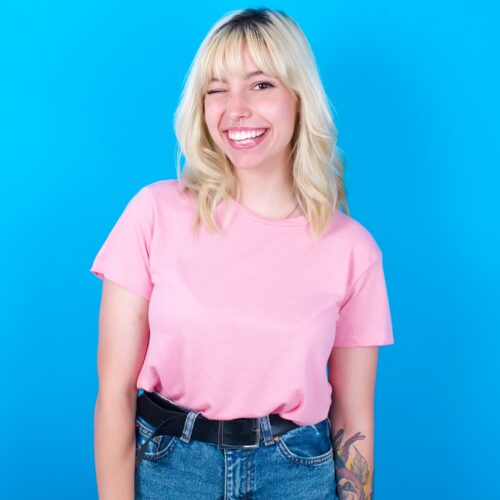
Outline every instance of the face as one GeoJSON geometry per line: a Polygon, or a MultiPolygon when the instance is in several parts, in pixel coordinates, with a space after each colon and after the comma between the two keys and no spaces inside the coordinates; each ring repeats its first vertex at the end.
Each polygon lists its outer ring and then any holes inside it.
{"type": "Polygon", "coordinates": [[[297,113],[299,109],[299,102],[295,94],[284,87],[278,79],[264,74],[255,64],[247,48],[245,48],[242,57],[246,76],[240,77],[233,74],[221,74],[222,81],[212,80],[209,84],[204,100],[205,120],[213,141],[218,145],[237,169],[245,169],[286,168],[290,166],[291,140],[294,130],[297,113]]]}

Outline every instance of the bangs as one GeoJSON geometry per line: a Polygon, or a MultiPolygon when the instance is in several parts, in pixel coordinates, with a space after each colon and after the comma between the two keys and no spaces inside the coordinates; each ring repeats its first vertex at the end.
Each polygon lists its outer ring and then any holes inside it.
{"type": "Polygon", "coordinates": [[[279,50],[272,41],[270,34],[261,26],[253,24],[239,24],[235,25],[225,25],[215,34],[207,48],[202,61],[201,87],[204,94],[212,78],[222,79],[225,73],[234,74],[240,77],[245,76],[245,69],[243,65],[242,53],[246,45],[258,69],[270,76],[277,78],[285,83],[287,72],[283,62],[283,57],[279,58],[279,50]]]}

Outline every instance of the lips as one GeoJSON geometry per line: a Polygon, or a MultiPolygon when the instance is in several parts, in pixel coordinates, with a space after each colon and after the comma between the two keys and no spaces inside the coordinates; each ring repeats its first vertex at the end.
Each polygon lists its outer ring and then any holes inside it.
{"type": "Polygon", "coordinates": [[[262,127],[254,126],[252,127],[232,127],[223,130],[224,133],[229,132],[250,132],[256,130],[262,130],[268,128],[266,127],[262,127]]]}
{"type": "Polygon", "coordinates": [[[223,132],[225,139],[229,144],[233,148],[238,150],[245,149],[250,149],[255,147],[259,145],[265,138],[267,136],[270,129],[269,128],[261,127],[260,129],[255,127],[256,128],[245,128],[229,129],[223,132]],[[243,144],[239,144],[231,139],[229,136],[229,130],[234,131],[246,131],[261,130],[265,129],[264,133],[258,137],[254,138],[245,139],[243,144]]]}

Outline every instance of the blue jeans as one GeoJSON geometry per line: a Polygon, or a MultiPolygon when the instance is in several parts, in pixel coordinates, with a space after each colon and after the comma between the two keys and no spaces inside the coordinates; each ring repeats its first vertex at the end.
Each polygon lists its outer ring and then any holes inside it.
{"type": "MultiPolygon", "coordinates": [[[[237,499],[260,500],[282,499],[305,500],[338,500],[331,437],[331,421],[327,418],[315,424],[297,427],[279,436],[273,437],[268,416],[259,418],[261,433],[259,447],[251,449],[221,449],[215,444],[191,439],[191,431],[198,413],[189,410],[182,436],[164,435],[155,437],[148,443],[144,457],[136,468],[135,483],[135,498],[154,500],[230,500],[237,499]]],[[[136,420],[136,448],[140,448],[151,434],[154,427],[139,416],[136,420]]]]}

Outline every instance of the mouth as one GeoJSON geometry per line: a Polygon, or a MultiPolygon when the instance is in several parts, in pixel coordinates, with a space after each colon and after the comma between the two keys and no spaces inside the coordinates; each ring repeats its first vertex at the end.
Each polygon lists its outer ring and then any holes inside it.
{"type": "Polygon", "coordinates": [[[223,134],[226,140],[232,148],[240,150],[243,149],[250,149],[255,147],[259,145],[265,138],[267,136],[270,129],[268,128],[261,128],[259,129],[255,129],[255,134],[254,132],[250,138],[248,135],[244,135],[240,136],[231,134],[232,138],[229,135],[229,131],[227,130],[223,132],[223,134]]]}

